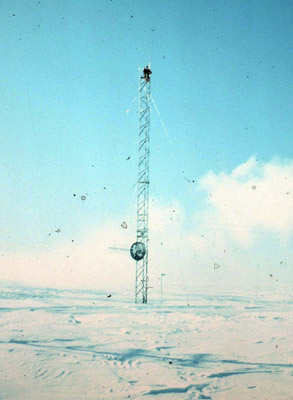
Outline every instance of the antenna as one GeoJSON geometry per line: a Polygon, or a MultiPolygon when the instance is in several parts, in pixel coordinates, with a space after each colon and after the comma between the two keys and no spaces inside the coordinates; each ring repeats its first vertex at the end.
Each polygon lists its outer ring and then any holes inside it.
{"type": "Polygon", "coordinates": [[[149,67],[144,69],[144,76],[140,77],[139,86],[139,126],[138,149],[138,171],[137,194],[137,221],[136,242],[131,246],[130,251],[131,256],[136,260],[135,298],[135,303],[147,303],[148,279],[148,243],[149,199],[149,151],[150,129],[150,113],[151,87],[150,76],[151,72],[149,67]]]}

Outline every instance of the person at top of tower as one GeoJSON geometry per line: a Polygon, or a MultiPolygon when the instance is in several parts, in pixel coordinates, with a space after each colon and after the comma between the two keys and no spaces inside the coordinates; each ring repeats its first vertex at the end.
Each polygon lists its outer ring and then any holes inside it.
{"type": "Polygon", "coordinates": [[[150,69],[148,65],[144,68],[143,72],[144,76],[143,77],[147,83],[148,82],[150,81],[150,76],[152,73],[152,71],[150,69]]]}

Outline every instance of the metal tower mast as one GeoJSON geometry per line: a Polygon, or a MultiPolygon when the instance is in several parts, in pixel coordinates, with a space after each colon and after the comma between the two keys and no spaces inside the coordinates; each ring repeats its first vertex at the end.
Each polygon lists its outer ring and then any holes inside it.
{"type": "Polygon", "coordinates": [[[135,301],[137,303],[147,303],[148,279],[148,231],[149,209],[149,152],[150,130],[150,114],[151,86],[150,79],[147,80],[140,78],[139,91],[139,129],[138,152],[138,180],[137,203],[137,228],[136,239],[138,244],[142,242],[141,250],[144,254],[143,259],[136,259],[135,301]]]}

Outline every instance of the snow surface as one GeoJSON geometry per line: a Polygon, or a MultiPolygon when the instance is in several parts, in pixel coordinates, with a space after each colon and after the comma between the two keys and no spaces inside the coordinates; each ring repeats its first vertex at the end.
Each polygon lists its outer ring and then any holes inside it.
{"type": "Polygon", "coordinates": [[[250,296],[205,294],[191,291],[180,294],[168,293],[162,304],[159,297],[151,298],[148,305],[134,305],[132,296],[128,294],[72,290],[59,290],[11,286],[0,286],[0,399],[29,400],[128,399],[251,399],[273,399],[284,400],[293,398],[292,301],[286,299],[250,296]]]}

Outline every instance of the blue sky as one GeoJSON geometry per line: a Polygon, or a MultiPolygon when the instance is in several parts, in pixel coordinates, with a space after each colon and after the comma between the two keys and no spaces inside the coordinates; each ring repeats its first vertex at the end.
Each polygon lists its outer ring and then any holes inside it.
{"type": "Polygon", "coordinates": [[[293,5],[291,1],[160,1],[91,1],[30,1],[1,0],[0,31],[1,50],[0,71],[1,179],[0,241],[3,252],[51,249],[59,241],[81,240],[87,233],[111,220],[116,221],[119,227],[125,216],[135,216],[135,184],[137,173],[137,92],[139,69],[151,61],[152,71],[152,93],[169,134],[169,139],[154,108],[152,112],[151,147],[151,196],[163,205],[176,200],[187,216],[206,209],[206,194],[199,190],[199,181],[210,171],[228,174],[254,156],[260,166],[277,159],[280,165],[291,163],[293,150],[292,119],[292,41],[293,37],[292,20],[293,5]]]}

